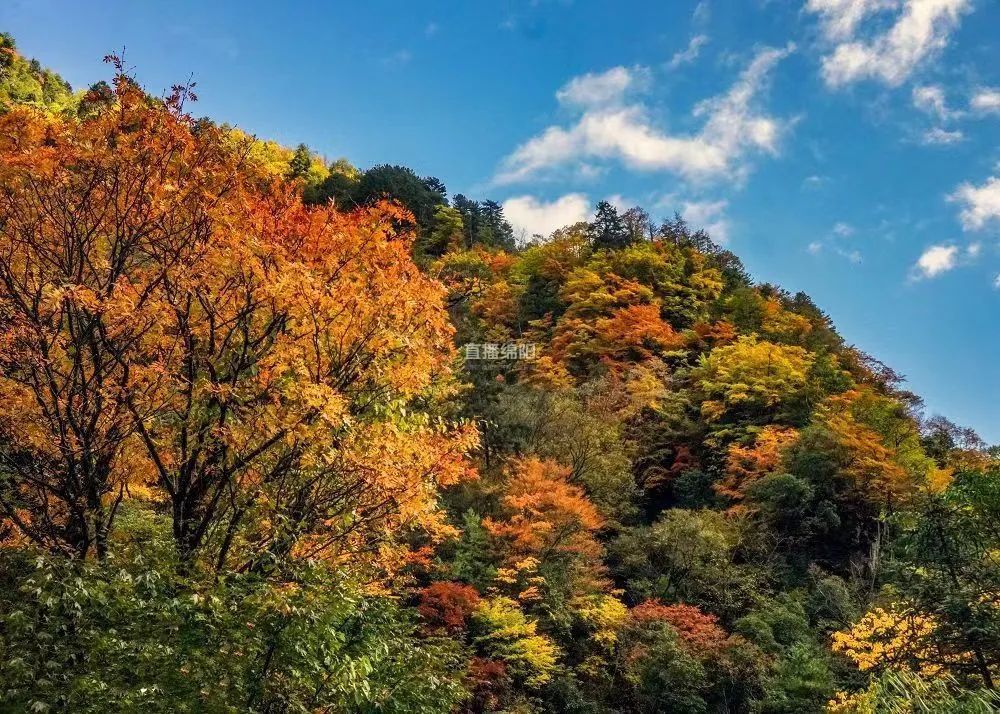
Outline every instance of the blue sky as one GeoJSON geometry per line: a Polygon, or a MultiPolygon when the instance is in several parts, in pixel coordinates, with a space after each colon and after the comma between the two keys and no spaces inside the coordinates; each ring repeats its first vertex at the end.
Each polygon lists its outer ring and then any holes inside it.
{"type": "Polygon", "coordinates": [[[583,217],[598,199],[645,206],[656,217],[679,211],[737,252],[757,279],[808,292],[834,319],[844,337],[906,375],[913,390],[924,396],[929,410],[975,428],[991,442],[1000,442],[1000,318],[1000,4],[989,0],[774,0],[610,3],[579,0],[508,0],[504,2],[103,2],[6,0],[0,10],[0,28],[14,33],[22,50],[62,73],[77,88],[109,75],[100,57],[124,47],[128,64],[154,93],[193,74],[201,97],[197,111],[287,144],[306,143],[332,160],[343,155],[361,167],[390,161],[442,179],[452,192],[503,200],[514,224],[530,233],[583,217]]]}

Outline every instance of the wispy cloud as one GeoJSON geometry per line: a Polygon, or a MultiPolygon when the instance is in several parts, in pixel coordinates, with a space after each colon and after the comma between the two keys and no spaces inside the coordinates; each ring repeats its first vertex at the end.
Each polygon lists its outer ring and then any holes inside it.
{"type": "Polygon", "coordinates": [[[400,49],[382,58],[382,64],[386,67],[398,67],[408,64],[412,59],[412,53],[408,50],[404,49],[400,49]]]}
{"type": "Polygon", "coordinates": [[[863,262],[863,255],[857,248],[846,248],[831,242],[825,243],[822,241],[812,241],[807,246],[806,250],[813,255],[818,256],[826,251],[843,258],[854,264],[859,264],[863,262]]]}
{"type": "Polygon", "coordinates": [[[557,101],[565,105],[585,108],[621,104],[628,92],[640,89],[646,82],[648,71],[642,67],[627,68],[622,65],[600,73],[588,73],[574,78],[556,92],[557,101]]]}
{"type": "Polygon", "coordinates": [[[692,15],[692,23],[697,26],[703,26],[708,23],[711,17],[711,9],[707,0],[702,0],[696,5],[692,15]]]}
{"type": "Polygon", "coordinates": [[[601,160],[617,160],[636,170],[673,172],[690,179],[741,179],[748,169],[748,157],[754,153],[776,153],[781,136],[789,123],[768,115],[757,108],[758,96],[766,86],[772,69],[795,48],[790,45],[784,48],[767,48],[760,50],[726,93],[698,103],[692,110],[692,117],[703,120],[702,128],[693,134],[679,135],[667,133],[656,125],[647,106],[641,102],[624,100],[631,88],[641,88],[641,78],[648,76],[646,69],[618,67],[603,73],[586,75],[574,79],[557,92],[557,99],[581,112],[579,118],[569,126],[551,126],[518,147],[504,159],[494,181],[501,184],[522,181],[557,167],[601,160]]]}
{"type": "Polygon", "coordinates": [[[897,3],[893,0],[808,0],[805,9],[820,16],[823,32],[830,40],[846,40],[851,39],[863,20],[881,10],[894,8],[897,3]]]}
{"type": "Polygon", "coordinates": [[[856,231],[854,227],[844,222],[838,222],[833,225],[832,232],[836,235],[842,237],[848,237],[854,234],[856,231]]]}
{"type": "Polygon", "coordinates": [[[979,87],[970,99],[970,108],[974,111],[981,114],[1000,114],[1000,89],[987,87],[979,87]]]}
{"type": "Polygon", "coordinates": [[[951,35],[959,25],[962,15],[972,9],[972,0],[813,0],[808,0],[804,9],[819,16],[822,32],[832,49],[822,58],[822,73],[827,86],[840,87],[862,80],[875,80],[890,86],[897,86],[909,78],[924,62],[947,47],[951,35]],[[878,15],[892,12],[892,25],[882,31],[863,33],[869,20],[878,15]]]}
{"type": "Polygon", "coordinates": [[[703,34],[699,34],[692,37],[685,49],[677,52],[672,57],[666,64],[667,68],[672,70],[696,60],[700,53],[702,47],[709,42],[708,36],[703,34]]]}
{"type": "Polygon", "coordinates": [[[729,242],[732,226],[730,221],[725,214],[728,204],[726,200],[686,201],[681,206],[680,214],[691,227],[697,229],[704,229],[717,243],[724,244],[729,242]]]}
{"type": "MultiPolygon", "coordinates": [[[[964,117],[966,113],[962,110],[949,108],[944,88],[939,85],[920,85],[913,88],[911,94],[912,102],[915,108],[939,122],[947,124],[964,117]]],[[[918,140],[922,144],[928,146],[947,146],[956,144],[964,141],[965,135],[963,131],[956,129],[949,129],[942,126],[933,126],[923,131],[918,140]]]]}
{"type": "Polygon", "coordinates": [[[937,145],[939,146],[950,145],[961,142],[965,139],[964,133],[960,130],[946,130],[940,127],[934,127],[922,133],[921,142],[925,145],[937,145]]]}
{"type": "Polygon", "coordinates": [[[839,220],[831,228],[828,234],[821,239],[810,242],[807,247],[807,251],[815,256],[827,251],[846,259],[855,264],[860,264],[863,259],[862,253],[855,247],[845,245],[845,241],[857,233],[857,229],[853,225],[839,220]]]}
{"type": "Polygon", "coordinates": [[[851,249],[837,248],[837,253],[848,260],[852,263],[859,264],[863,262],[863,257],[860,251],[856,249],[851,249]]]}
{"type": "Polygon", "coordinates": [[[912,100],[915,107],[921,111],[944,121],[961,116],[962,112],[950,109],[947,104],[944,89],[938,85],[915,86],[912,91],[912,100]]]}

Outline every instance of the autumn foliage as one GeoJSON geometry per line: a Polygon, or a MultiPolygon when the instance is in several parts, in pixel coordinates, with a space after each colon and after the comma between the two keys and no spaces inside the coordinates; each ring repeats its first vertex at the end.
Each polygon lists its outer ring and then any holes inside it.
{"type": "Polygon", "coordinates": [[[450,631],[457,631],[465,628],[468,618],[478,607],[480,600],[479,592],[470,586],[459,583],[438,581],[424,588],[420,593],[420,600],[417,610],[430,627],[443,628],[450,631]]]}
{"type": "Polygon", "coordinates": [[[716,492],[737,502],[744,500],[748,488],[767,474],[775,472],[781,468],[784,451],[798,436],[795,429],[768,426],[763,428],[757,435],[752,446],[745,446],[738,443],[731,444],[728,451],[724,478],[712,486],[716,492]]]}
{"type": "Polygon", "coordinates": [[[242,568],[291,552],[312,558],[371,547],[406,525],[436,528],[434,486],[455,483],[470,473],[463,456],[473,443],[473,433],[407,410],[406,404],[432,387],[442,394],[453,353],[441,286],[419,272],[410,259],[410,240],[393,229],[402,209],[385,203],[349,214],[305,206],[289,189],[254,172],[244,147],[213,126],[196,125],[183,111],[183,89],[161,103],[151,102],[129,78],[118,75],[113,106],[88,121],[59,120],[25,108],[1,116],[0,297],[5,463],[17,476],[17,486],[1,497],[7,518],[24,538],[70,552],[102,555],[122,499],[137,497],[168,503],[177,545],[186,558],[205,548],[218,569],[233,559],[242,568]]]}
{"type": "MultiPolygon", "coordinates": [[[[513,464],[503,503],[509,515],[503,520],[487,519],[483,524],[493,536],[504,543],[506,577],[514,579],[518,573],[532,572],[552,560],[570,561],[580,576],[589,580],[600,576],[599,560],[602,550],[596,536],[604,521],[581,487],[569,484],[570,470],[553,462],[528,458],[513,464]]],[[[537,589],[533,588],[520,594],[522,598],[531,597],[537,589]]]]}
{"type": "Polygon", "coordinates": [[[0,711],[394,712],[762,712],[989,711],[1000,706],[1000,473],[997,448],[941,417],[927,419],[897,373],[846,343],[813,300],[752,279],[736,256],[676,215],[657,224],[644,210],[599,203],[595,217],[540,238],[517,237],[499,202],[449,194],[441,180],[386,163],[364,170],[189,115],[192,85],[151,98],[112,56],[116,78],[74,94],[60,78],[17,54],[11,37],[0,33],[0,652],[0,711]]]}
{"type": "Polygon", "coordinates": [[[659,601],[648,600],[631,609],[631,619],[638,624],[666,623],[676,631],[684,645],[698,656],[711,656],[726,646],[728,635],[720,625],[716,616],[704,613],[696,607],[684,604],[665,605],[659,601]]]}

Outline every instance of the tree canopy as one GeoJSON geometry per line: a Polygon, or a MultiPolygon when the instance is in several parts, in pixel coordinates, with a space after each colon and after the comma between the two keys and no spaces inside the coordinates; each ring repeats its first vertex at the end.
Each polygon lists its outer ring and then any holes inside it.
{"type": "Polygon", "coordinates": [[[192,85],[152,98],[113,56],[114,78],[77,95],[55,74],[22,57],[5,34],[0,37],[0,653],[0,710],[40,712],[759,712],[994,711],[1000,661],[1000,450],[943,417],[927,416],[894,371],[842,340],[829,317],[806,295],[754,282],[737,257],[675,215],[657,223],[645,210],[598,203],[592,221],[562,228],[541,240],[517,240],[499,202],[448,194],[442,181],[395,164],[359,169],[343,158],[329,163],[304,144],[291,149],[192,114],[192,85]]]}

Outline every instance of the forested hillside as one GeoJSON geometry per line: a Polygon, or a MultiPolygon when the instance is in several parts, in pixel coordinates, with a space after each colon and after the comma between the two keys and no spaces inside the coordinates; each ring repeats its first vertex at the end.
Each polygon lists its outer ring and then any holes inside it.
{"type": "Polygon", "coordinates": [[[499,203],[449,194],[443,182],[391,164],[364,169],[265,141],[196,114],[192,85],[151,98],[112,56],[113,79],[77,93],[2,37],[0,65],[0,710],[14,712],[990,712],[1000,706],[1000,450],[942,417],[929,416],[895,371],[847,342],[809,296],[754,281],[736,256],[675,216],[662,219],[600,202],[592,219],[545,236],[515,236],[499,203]]]}

